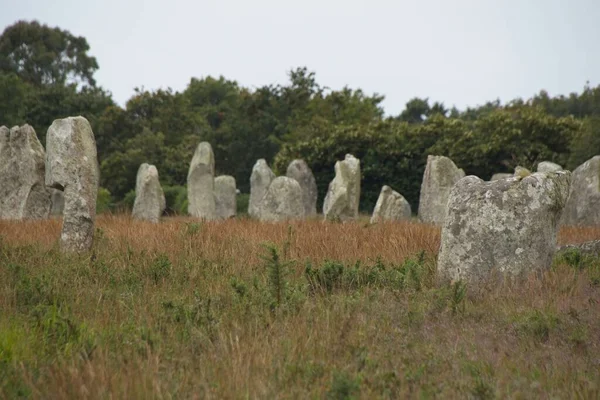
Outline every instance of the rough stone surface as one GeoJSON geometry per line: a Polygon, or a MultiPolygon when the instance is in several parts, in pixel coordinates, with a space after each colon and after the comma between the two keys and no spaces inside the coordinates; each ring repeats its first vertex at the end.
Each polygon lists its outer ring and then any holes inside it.
{"type": "Polygon", "coordinates": [[[64,194],[63,190],[54,189],[50,189],[51,193],[51,209],[50,214],[53,216],[61,216],[63,213],[65,203],[64,194]]]}
{"type": "Polygon", "coordinates": [[[45,182],[47,186],[64,190],[64,200],[63,223],[61,235],[61,250],[69,252],[80,252],[89,250],[93,244],[96,210],[96,204],[100,173],[97,158],[96,142],[90,124],[85,118],[79,116],[55,120],[48,130],[46,139],[47,143],[45,182]]]}
{"type": "Polygon", "coordinates": [[[330,182],[323,206],[324,219],[345,221],[354,219],[358,217],[358,213],[361,187],[361,175],[360,160],[350,154],[346,154],[344,161],[337,161],[335,165],[335,178],[330,182]]]}
{"type": "Polygon", "coordinates": [[[427,164],[424,172],[420,195],[419,207],[418,212],[420,220],[426,223],[443,224],[446,213],[446,206],[450,192],[455,183],[465,176],[464,171],[456,166],[452,160],[446,157],[429,155],[427,159],[427,164]]]}
{"type": "Polygon", "coordinates": [[[44,180],[45,172],[45,153],[43,147],[39,141],[33,128],[27,124],[21,127],[16,126],[9,130],[5,126],[0,127],[0,219],[39,219],[48,217],[51,205],[50,197],[51,193],[45,186],[44,180]]]}
{"type": "Polygon", "coordinates": [[[211,145],[207,142],[201,142],[197,147],[191,162],[187,178],[188,208],[188,213],[194,217],[210,220],[216,218],[216,209],[214,189],[214,175],[215,167],[214,154],[211,145]]]}
{"type": "Polygon", "coordinates": [[[600,225],[600,156],[595,156],[574,170],[572,176],[570,195],[563,215],[562,223],[566,225],[590,225],[600,225]]]}
{"type": "Polygon", "coordinates": [[[495,173],[497,174],[493,174],[490,180],[491,181],[496,181],[498,180],[510,178],[514,176],[513,174],[509,173],[495,173]]]}
{"type": "Polygon", "coordinates": [[[258,207],[258,218],[260,221],[273,222],[291,219],[302,218],[305,214],[302,199],[302,189],[299,183],[294,179],[282,176],[274,179],[269,186],[258,207]]]}
{"type": "Polygon", "coordinates": [[[233,217],[236,215],[236,197],[237,195],[236,182],[234,177],[225,175],[215,178],[215,190],[216,212],[217,218],[225,219],[233,217]]]}
{"type": "Polygon", "coordinates": [[[318,195],[316,182],[313,173],[304,160],[294,160],[288,165],[286,176],[295,179],[301,186],[303,193],[302,197],[306,216],[311,216],[316,215],[316,209],[317,195],[318,195]]]}
{"type": "Polygon", "coordinates": [[[376,204],[374,210],[372,217],[370,221],[372,223],[387,221],[409,220],[411,217],[411,209],[410,205],[403,196],[388,186],[383,186],[376,204]]]}
{"type": "Polygon", "coordinates": [[[550,267],[555,250],[557,230],[562,211],[568,195],[571,174],[567,170],[555,173],[537,173],[522,179],[517,177],[493,182],[485,182],[472,175],[459,181],[452,190],[448,202],[448,212],[442,231],[440,252],[438,258],[438,274],[443,281],[462,281],[476,284],[492,277],[492,272],[506,278],[517,278],[530,273],[544,270],[550,267]]]}
{"type": "Polygon", "coordinates": [[[259,207],[262,200],[265,195],[270,184],[275,179],[275,175],[269,167],[267,163],[264,159],[259,159],[253,167],[250,179],[250,193],[248,209],[248,214],[254,218],[259,218],[259,207]]]}
{"type": "Polygon", "coordinates": [[[142,163],[138,170],[136,182],[136,195],[132,213],[133,218],[147,221],[155,223],[159,222],[160,218],[166,207],[166,202],[164,193],[159,180],[159,174],[157,168],[153,165],[142,163]]]}
{"type": "Polygon", "coordinates": [[[518,166],[515,168],[514,175],[512,176],[516,177],[523,178],[527,176],[531,175],[531,171],[529,169],[519,166],[518,166]]]}
{"type": "Polygon", "coordinates": [[[555,163],[547,161],[543,161],[538,164],[537,168],[537,172],[555,172],[563,170],[562,166],[559,165],[555,163]]]}

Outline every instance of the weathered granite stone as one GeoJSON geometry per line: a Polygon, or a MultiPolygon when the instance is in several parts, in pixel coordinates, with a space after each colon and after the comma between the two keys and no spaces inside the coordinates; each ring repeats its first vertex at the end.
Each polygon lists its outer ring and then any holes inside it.
{"type": "Polygon", "coordinates": [[[361,188],[361,175],[360,160],[350,154],[346,154],[344,161],[337,161],[335,165],[335,178],[330,182],[323,206],[324,219],[345,221],[354,219],[358,217],[358,213],[361,188]]]}
{"type": "Polygon", "coordinates": [[[197,147],[191,162],[187,178],[188,208],[188,212],[191,216],[208,220],[213,220],[216,216],[216,210],[214,188],[214,175],[215,167],[214,154],[211,145],[207,142],[201,142],[197,147]]]}
{"type": "Polygon", "coordinates": [[[302,189],[299,183],[294,179],[282,176],[274,179],[269,186],[258,207],[258,219],[261,221],[273,222],[291,219],[303,218],[305,214],[304,206],[302,200],[302,189]]]}
{"type": "Polygon", "coordinates": [[[64,197],[64,193],[62,190],[54,189],[50,189],[51,193],[51,209],[50,214],[53,216],[62,216],[65,202],[64,197]]]}
{"type": "Polygon", "coordinates": [[[65,202],[63,214],[63,225],[61,235],[61,250],[69,252],[80,252],[89,250],[92,246],[95,227],[96,205],[100,173],[97,158],[96,142],[90,124],[85,118],[79,116],[55,120],[48,130],[47,135],[46,172],[45,177],[46,185],[50,187],[63,190],[65,202]]]}
{"type": "Polygon", "coordinates": [[[269,167],[264,159],[259,159],[253,167],[250,179],[250,193],[248,209],[248,214],[254,218],[259,218],[259,207],[262,200],[265,195],[270,184],[275,179],[275,175],[269,167]]]}
{"type": "Polygon", "coordinates": [[[537,172],[555,172],[563,170],[562,166],[559,165],[555,163],[547,161],[543,161],[538,164],[537,168],[537,172]]]}
{"type": "Polygon", "coordinates": [[[460,180],[451,191],[446,219],[442,229],[441,247],[438,259],[438,274],[443,281],[462,281],[476,284],[492,277],[494,272],[505,278],[517,278],[531,273],[545,270],[551,266],[553,256],[555,252],[557,230],[562,211],[568,195],[571,174],[567,170],[554,173],[537,173],[521,179],[517,177],[493,182],[485,182],[473,175],[460,180]]]}
{"type": "Polygon", "coordinates": [[[387,221],[409,220],[411,217],[411,209],[410,205],[403,196],[388,186],[383,186],[378,199],[370,222],[373,223],[387,221]]]}
{"type": "Polygon", "coordinates": [[[133,218],[151,222],[158,223],[166,207],[166,201],[164,193],[159,180],[159,174],[156,167],[146,163],[142,163],[138,170],[136,182],[136,195],[132,213],[133,218]]]}
{"type": "Polygon", "coordinates": [[[236,216],[236,197],[237,195],[236,182],[234,177],[225,175],[215,178],[215,190],[216,212],[217,218],[226,219],[236,216]]]}
{"type": "Polygon", "coordinates": [[[311,216],[316,215],[317,187],[313,173],[304,160],[294,160],[288,165],[286,176],[295,179],[301,186],[303,193],[303,202],[306,216],[311,216]]]}
{"type": "Polygon", "coordinates": [[[5,127],[0,127],[0,219],[42,219],[48,217],[51,205],[50,192],[45,186],[44,180],[45,172],[45,153],[43,147],[39,141],[33,128],[27,124],[21,127],[16,126],[9,130],[5,127]]]}
{"type": "Polygon", "coordinates": [[[519,166],[515,167],[514,176],[515,177],[523,178],[532,174],[530,170],[526,168],[519,166]]]}
{"type": "Polygon", "coordinates": [[[495,173],[497,174],[493,174],[490,180],[490,181],[494,181],[504,179],[510,178],[514,177],[514,174],[508,173],[495,173]]]}
{"type": "Polygon", "coordinates": [[[421,188],[418,213],[420,220],[426,223],[442,224],[445,218],[447,201],[450,192],[455,183],[465,176],[464,171],[456,166],[452,160],[446,157],[429,155],[427,159],[427,164],[424,173],[421,188]]]}
{"type": "Polygon", "coordinates": [[[574,225],[587,226],[600,225],[600,156],[595,156],[574,170],[572,176],[570,194],[563,216],[562,223],[566,225],[574,225]]]}

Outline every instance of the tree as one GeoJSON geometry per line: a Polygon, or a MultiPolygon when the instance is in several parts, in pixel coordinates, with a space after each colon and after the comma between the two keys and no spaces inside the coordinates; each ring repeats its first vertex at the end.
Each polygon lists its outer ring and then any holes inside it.
{"type": "Polygon", "coordinates": [[[68,31],[43,25],[36,21],[19,21],[6,28],[0,37],[0,71],[6,73],[14,73],[21,78],[24,82],[39,86],[52,84],[61,85],[72,83],[95,86],[94,73],[98,68],[96,59],[88,55],[89,46],[85,38],[74,36],[68,31]]]}

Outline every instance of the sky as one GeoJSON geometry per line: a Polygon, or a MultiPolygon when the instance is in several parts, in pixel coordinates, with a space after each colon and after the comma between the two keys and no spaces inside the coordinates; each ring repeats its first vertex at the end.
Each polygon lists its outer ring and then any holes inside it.
{"type": "Polygon", "coordinates": [[[178,91],[184,90],[192,77],[223,76],[249,88],[288,82],[288,70],[304,66],[316,73],[317,83],[332,89],[351,88],[385,95],[383,105],[387,115],[398,115],[412,97],[426,98],[463,109],[497,99],[506,102],[518,97],[528,98],[543,89],[554,95],[580,92],[588,80],[592,86],[600,84],[600,1],[596,0],[374,0],[364,1],[342,0],[107,0],[0,0],[0,27],[4,28],[19,20],[36,20],[86,38],[100,67],[95,76],[98,84],[111,92],[118,103],[123,106],[138,86],[150,90],[169,87],[178,91]]]}

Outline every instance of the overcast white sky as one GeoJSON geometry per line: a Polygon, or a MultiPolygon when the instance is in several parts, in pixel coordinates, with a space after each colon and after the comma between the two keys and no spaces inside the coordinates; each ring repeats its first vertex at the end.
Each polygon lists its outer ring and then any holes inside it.
{"type": "Polygon", "coordinates": [[[527,98],[543,89],[554,95],[580,91],[588,79],[592,85],[600,84],[600,0],[375,0],[363,1],[341,0],[109,0],[0,0],[0,25],[2,29],[20,19],[39,21],[87,38],[91,48],[90,54],[97,58],[100,68],[96,75],[98,83],[113,93],[115,100],[123,106],[135,87],[184,89],[191,77],[224,76],[248,87],[287,82],[287,70],[303,65],[314,71],[320,84],[335,89],[347,86],[385,95],[384,106],[387,114],[398,114],[412,96],[426,97],[463,108],[499,98],[504,102],[517,97],[527,98]]]}

